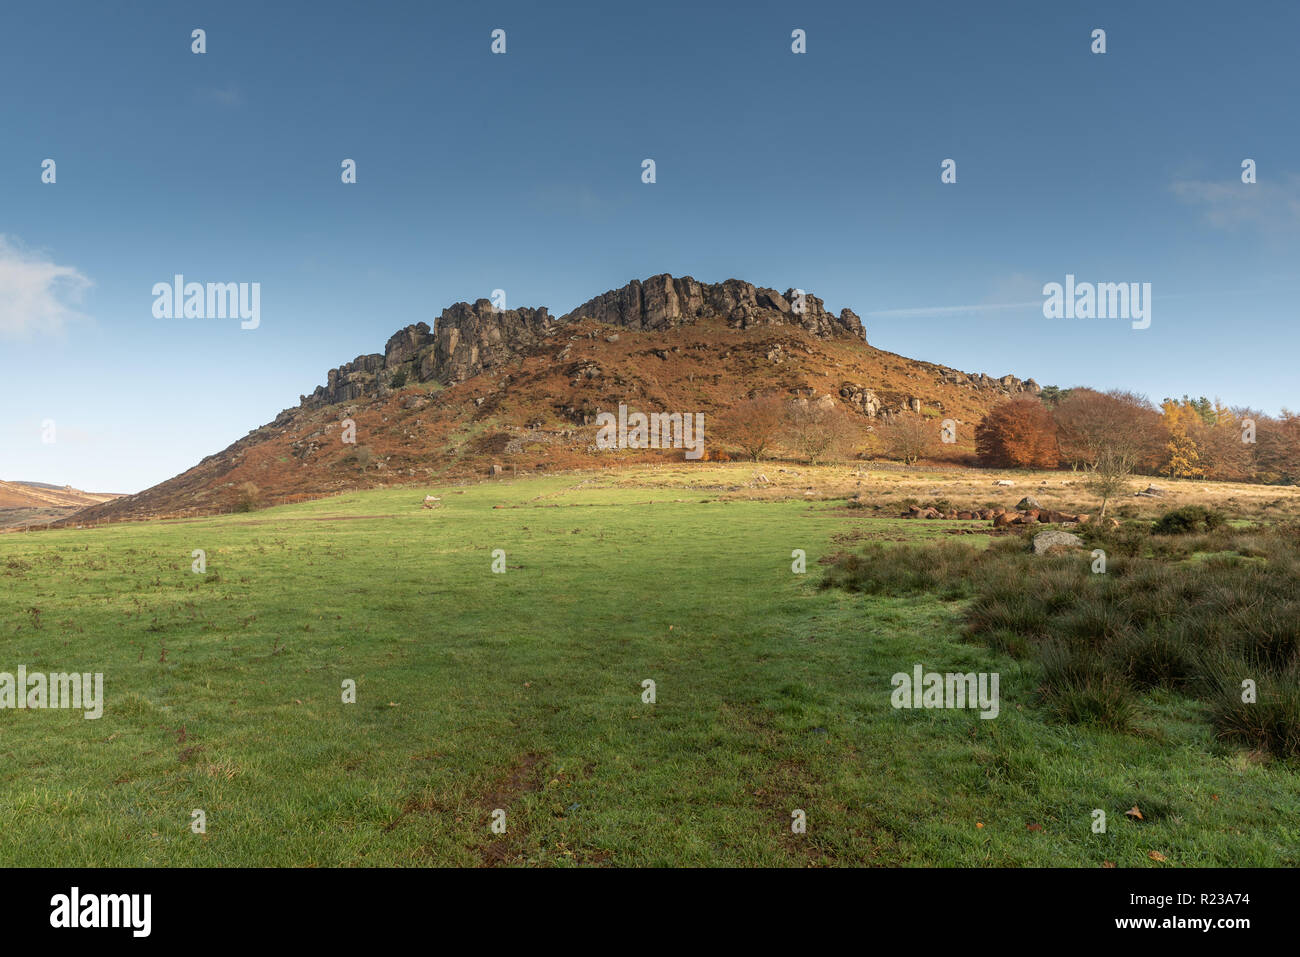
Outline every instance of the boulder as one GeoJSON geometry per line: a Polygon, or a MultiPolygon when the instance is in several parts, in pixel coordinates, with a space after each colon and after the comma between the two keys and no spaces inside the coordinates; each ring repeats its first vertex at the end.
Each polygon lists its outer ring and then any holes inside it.
{"type": "Polygon", "coordinates": [[[1025,496],[1017,503],[1016,508],[1019,509],[1042,509],[1040,503],[1034,498],[1030,496],[1025,496]]]}
{"type": "Polygon", "coordinates": [[[1001,512],[993,518],[993,527],[1002,527],[1011,525],[1018,517],[1016,513],[1006,512],[1001,512]]]}
{"type": "Polygon", "coordinates": [[[1014,481],[1006,480],[998,480],[993,483],[994,486],[1007,487],[1011,487],[1015,485],[1014,481]]]}
{"type": "Polygon", "coordinates": [[[1060,530],[1046,530],[1035,535],[1032,542],[1032,550],[1035,555],[1044,555],[1058,553],[1083,546],[1083,541],[1079,536],[1060,530]]]}

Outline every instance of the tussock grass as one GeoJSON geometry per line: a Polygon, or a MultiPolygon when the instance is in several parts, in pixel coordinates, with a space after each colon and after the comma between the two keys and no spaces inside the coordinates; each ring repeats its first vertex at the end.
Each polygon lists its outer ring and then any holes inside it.
{"type": "Polygon", "coordinates": [[[1208,704],[1215,734],[1286,759],[1300,759],[1300,609],[1300,538],[1292,527],[1233,529],[1207,509],[1188,506],[1170,512],[1153,524],[1129,523],[1117,529],[1088,531],[1089,545],[1117,555],[1100,575],[1093,570],[1091,549],[1064,556],[1033,557],[1021,538],[1009,538],[985,551],[944,543],[874,548],[844,558],[829,570],[822,584],[869,594],[900,595],[921,592],[971,599],[964,610],[964,634],[999,650],[1035,660],[1043,674],[1042,701],[1060,720],[1095,724],[1116,730],[1132,730],[1142,713],[1139,694],[1156,688],[1191,695],[1208,704]],[[1259,700],[1243,703],[1243,681],[1255,681],[1259,700]]]}

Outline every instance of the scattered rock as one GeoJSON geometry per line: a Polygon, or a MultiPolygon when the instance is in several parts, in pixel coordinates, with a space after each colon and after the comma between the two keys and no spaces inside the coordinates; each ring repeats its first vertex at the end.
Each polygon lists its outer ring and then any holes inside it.
{"type": "Polygon", "coordinates": [[[1032,542],[1032,549],[1035,555],[1057,554],[1083,546],[1083,541],[1079,536],[1060,530],[1048,530],[1035,535],[1032,542]]]}
{"type": "Polygon", "coordinates": [[[1016,508],[1021,510],[1026,509],[1041,509],[1042,507],[1036,499],[1030,496],[1025,496],[1017,503],[1016,508]]]}

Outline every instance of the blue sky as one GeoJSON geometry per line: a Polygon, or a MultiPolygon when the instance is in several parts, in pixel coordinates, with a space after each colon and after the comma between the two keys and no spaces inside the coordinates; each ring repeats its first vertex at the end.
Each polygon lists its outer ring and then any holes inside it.
{"type": "Polygon", "coordinates": [[[178,473],[295,404],[341,362],[381,348],[392,331],[503,288],[509,305],[547,305],[558,315],[598,293],[659,272],[804,289],[863,316],[873,346],[969,370],[1165,395],[1204,394],[1271,412],[1295,406],[1300,235],[1300,69],[1296,65],[1298,3],[605,3],[177,3],[10,5],[0,37],[0,347],[3,360],[0,478],[66,483],[93,490],[134,492],[178,473]],[[178,273],[198,282],[260,282],[261,327],[243,331],[236,320],[154,319],[152,287],[178,273]],[[1152,327],[1114,320],[1043,318],[1042,287],[1070,273],[1082,281],[1152,283],[1152,327]],[[490,54],[492,29],[506,29],[507,54],[490,54]],[[357,160],[357,184],[340,183],[342,159],[357,160]],[[1242,185],[1240,162],[1255,159],[1259,183],[1242,185]],[[807,31],[807,54],[790,53],[792,29],[807,31]],[[207,53],[190,53],[192,29],[207,30],[207,53]],[[1107,30],[1107,53],[1090,53],[1092,29],[1107,30]],[[940,162],[956,159],[957,183],[940,183],[940,162]],[[656,160],[657,183],[641,183],[642,159],[656,160]],[[43,159],[57,161],[57,183],[41,183],[43,159]],[[54,420],[56,441],[41,442],[43,421],[54,420]]]}

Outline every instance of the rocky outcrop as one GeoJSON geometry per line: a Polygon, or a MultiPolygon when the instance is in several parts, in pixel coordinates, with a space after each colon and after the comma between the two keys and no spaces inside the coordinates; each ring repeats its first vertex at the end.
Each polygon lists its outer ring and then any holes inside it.
{"type": "Polygon", "coordinates": [[[433,336],[428,325],[424,321],[406,327],[390,337],[385,347],[384,360],[385,369],[394,370],[417,359],[425,348],[433,342],[433,336]]]}
{"type": "Polygon", "coordinates": [[[1031,378],[1022,380],[1013,375],[1006,375],[999,377],[993,377],[983,373],[967,373],[943,367],[934,367],[937,374],[937,381],[943,384],[961,386],[982,390],[1000,392],[1010,395],[1026,393],[1039,396],[1043,388],[1031,378]]]}
{"type": "MultiPolygon", "coordinates": [[[[797,326],[817,336],[866,338],[860,318],[846,307],[837,316],[825,310],[822,299],[792,288],[783,293],[734,279],[713,285],[663,274],[604,293],[557,320],[544,307],[496,310],[488,299],[455,304],[444,310],[432,329],[424,322],[408,325],[389,338],[383,354],[366,355],[329,372],[326,384],[299,399],[301,407],[314,408],[388,393],[395,381],[457,383],[530,353],[556,334],[560,326],[588,319],[639,331],[661,330],[707,318],[719,318],[737,330],[785,324],[797,326]]],[[[606,341],[617,341],[617,334],[611,334],[606,341]]]]}
{"type": "Polygon", "coordinates": [[[435,380],[452,385],[531,351],[553,333],[556,324],[546,308],[495,311],[489,299],[479,299],[474,304],[458,303],[444,310],[433,331],[423,322],[408,326],[393,335],[386,344],[384,354],[365,355],[328,373],[326,384],[300,400],[303,407],[312,408],[369,397],[382,396],[392,390],[394,378],[403,373],[407,383],[435,380]]]}
{"type": "Polygon", "coordinates": [[[842,399],[848,404],[867,417],[874,418],[878,415],[881,409],[881,403],[877,396],[870,390],[859,384],[847,382],[841,386],[839,393],[842,399]]]}
{"type": "Polygon", "coordinates": [[[536,348],[555,332],[555,321],[545,307],[496,310],[488,299],[479,299],[474,304],[458,303],[444,310],[435,325],[433,349],[424,355],[419,368],[419,378],[424,381],[435,379],[447,384],[453,384],[505,363],[536,348]]]}
{"type": "Polygon", "coordinates": [[[607,292],[583,304],[560,319],[563,323],[587,318],[636,330],[660,330],[710,317],[720,318],[734,328],[742,329],[785,324],[798,326],[815,335],[825,338],[848,336],[866,339],[860,318],[846,307],[837,316],[825,310],[823,301],[801,290],[789,289],[784,293],[732,278],[716,285],[701,283],[690,277],[675,278],[666,273],[642,281],[636,280],[621,288],[607,292]]]}
{"type": "Polygon", "coordinates": [[[384,367],[384,356],[377,354],[358,356],[353,361],[328,372],[326,385],[317,387],[311,396],[300,396],[302,406],[310,408],[350,401],[377,393],[380,387],[380,373],[384,367]]]}
{"type": "MultiPolygon", "coordinates": [[[[453,305],[443,311],[432,327],[422,321],[405,327],[389,338],[382,354],[365,355],[329,372],[326,384],[300,399],[300,407],[311,408],[381,396],[402,385],[435,381],[451,386],[535,352],[566,326],[588,319],[634,331],[665,330],[710,318],[739,330],[792,325],[822,339],[854,339],[866,343],[862,320],[847,307],[837,315],[826,310],[822,300],[805,291],[791,288],[783,292],[734,279],[715,284],[661,274],[606,292],[557,319],[544,308],[495,309],[487,299],[453,305]]],[[[1042,392],[1036,382],[1009,375],[996,378],[925,363],[920,365],[935,376],[936,383],[1007,395],[1042,392]]],[[[867,385],[845,382],[838,395],[849,406],[869,418],[905,411],[918,412],[922,404],[918,396],[890,396],[888,407],[867,385]]],[[[766,352],[770,362],[783,362],[790,358],[779,341],[766,352]]],[[[618,332],[604,335],[607,342],[618,342],[618,332]]]]}

